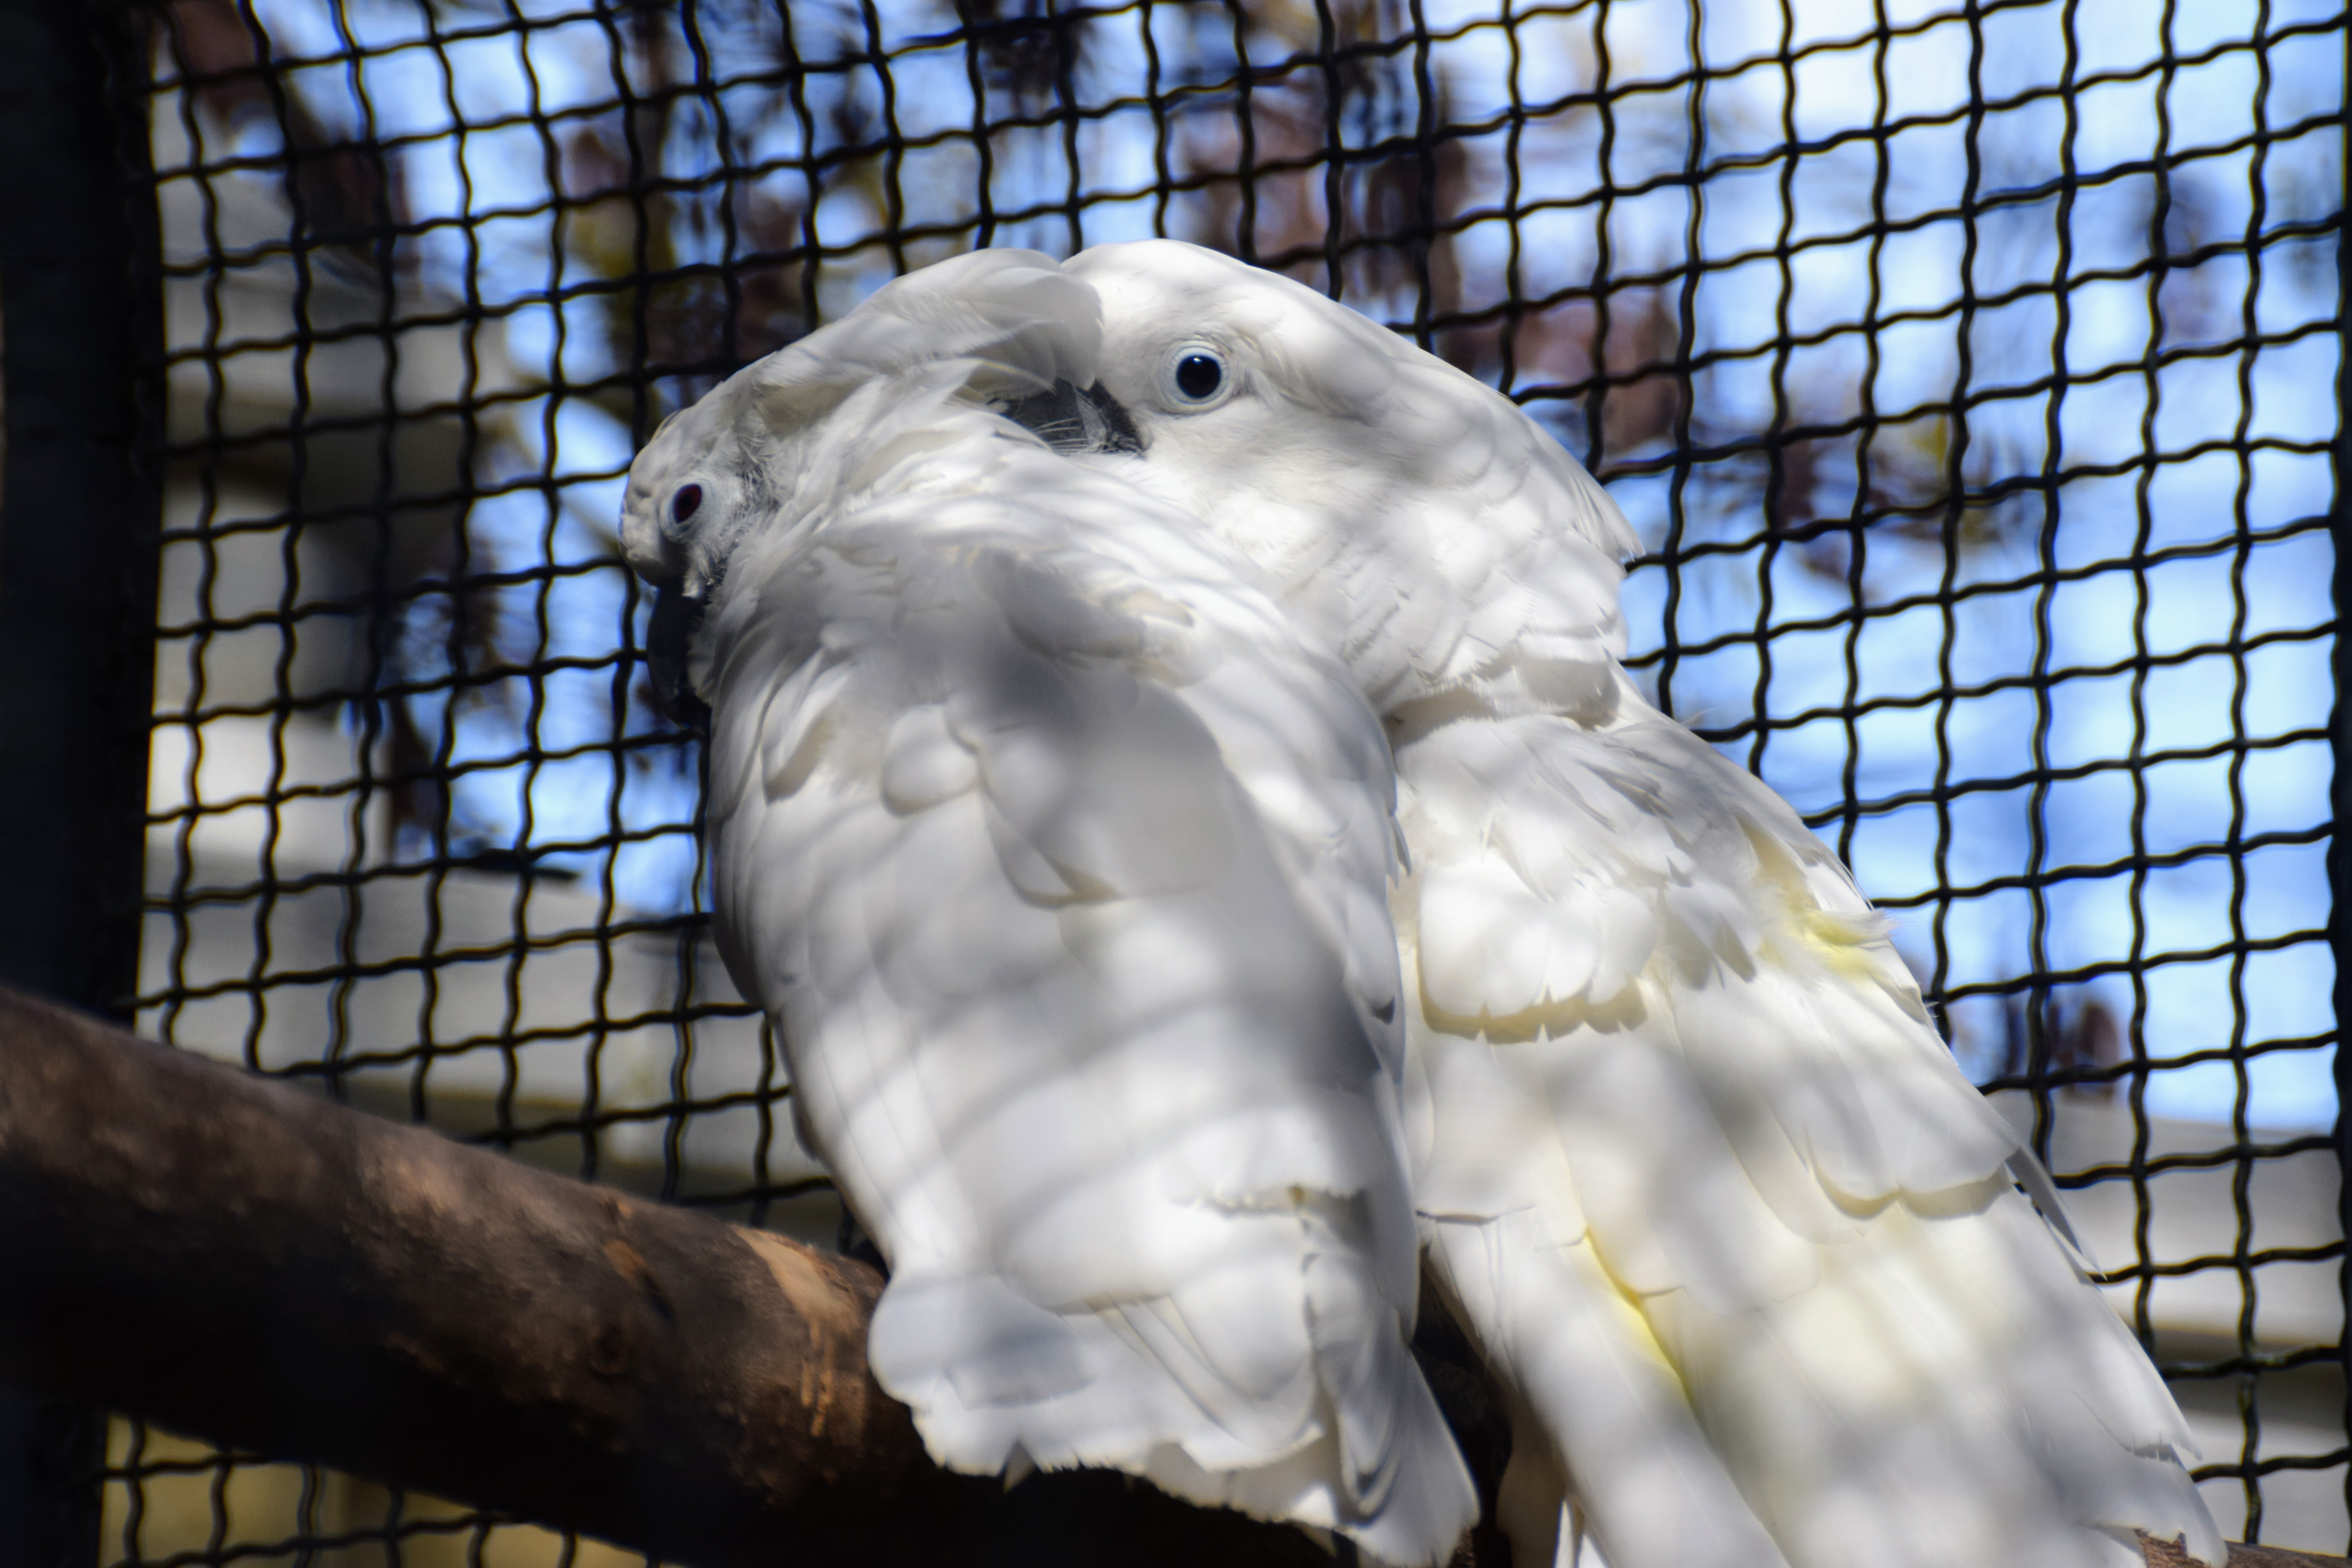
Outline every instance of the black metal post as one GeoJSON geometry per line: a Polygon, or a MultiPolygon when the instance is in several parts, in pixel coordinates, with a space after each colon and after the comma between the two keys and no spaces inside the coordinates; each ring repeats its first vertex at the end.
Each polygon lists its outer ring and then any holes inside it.
{"type": "MultiPolygon", "coordinates": [[[[9,825],[9,848],[0,874],[0,977],[100,1011],[125,1014],[136,984],[160,490],[162,320],[159,244],[145,122],[146,52],[136,12],[101,0],[0,0],[0,362],[5,362],[5,456],[0,458],[0,821],[9,825]]],[[[104,1415],[0,1390],[0,1563],[29,1568],[79,1568],[97,1560],[104,1415]]]]}
{"type": "MultiPolygon", "coordinates": [[[[2327,864],[2331,896],[2328,933],[2334,963],[2333,1006],[2336,1043],[2332,1069],[2338,1107],[2334,1137],[2339,1158],[2339,1227],[2348,1247],[2340,1266],[2340,1291],[2346,1312],[2338,1332],[2339,1364],[2347,1373],[2346,1432],[2352,1446],[2352,1050],[2347,1050],[2346,1020],[2352,1017],[2352,842],[2347,842],[2347,825],[2352,822],[2352,641],[2347,641],[2346,610],[2352,603],[2352,226],[2339,195],[2337,227],[2338,296],[2336,312],[2339,353],[2336,391],[2339,424],[2332,448],[2333,639],[2332,657],[2335,693],[2330,717],[2332,755],[2331,822],[2327,864]]],[[[2345,1483],[2347,1509],[2352,1509],[2352,1463],[2347,1464],[2345,1483]]],[[[2352,32],[2347,32],[2347,68],[2352,70],[2352,32]]],[[[2351,123],[2352,110],[2339,109],[2351,123]]]]}

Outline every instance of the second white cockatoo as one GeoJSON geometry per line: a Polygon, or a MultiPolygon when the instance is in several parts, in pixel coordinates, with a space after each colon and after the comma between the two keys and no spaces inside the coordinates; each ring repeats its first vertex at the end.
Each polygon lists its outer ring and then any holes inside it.
{"type": "Polygon", "coordinates": [[[1880,918],[1784,802],[1650,704],[1621,668],[1620,563],[1635,542],[1610,497],[1509,400],[1310,289],[1205,250],[1159,241],[1097,247],[1063,264],[1024,251],[967,256],[887,287],[851,316],[740,374],[662,429],[632,468],[624,535],[631,563],[662,587],[656,677],[680,704],[709,704],[717,924],[731,972],[782,1029],[804,1131],[891,1263],[870,1356],[943,1464],[1109,1465],[1195,1499],[1347,1532],[1385,1562],[1442,1561],[1475,1508],[1466,1478],[1409,1355],[1415,1249],[1506,1395],[1514,1439],[1498,1509],[1523,1568],[1592,1542],[1614,1568],[2123,1568],[2141,1531],[2219,1565],[2224,1550],[2185,1469],[2190,1438],[2170,1394],[2077,1263],[2048,1178],[1950,1060],[1880,918]]]}

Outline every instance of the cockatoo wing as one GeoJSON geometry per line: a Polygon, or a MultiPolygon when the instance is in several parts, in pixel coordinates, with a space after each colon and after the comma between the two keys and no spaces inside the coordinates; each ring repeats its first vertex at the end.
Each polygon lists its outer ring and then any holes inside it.
{"type": "Polygon", "coordinates": [[[2194,1447],[2176,1406],[2143,1354],[2017,1186],[2017,1169],[2038,1174],[2011,1131],[1954,1067],[1885,930],[1832,856],[1767,787],[1647,705],[1622,677],[1606,719],[1468,714],[1433,728],[1398,751],[1402,819],[1415,863],[1396,898],[1413,1029],[1408,1093],[1418,1195],[1440,1280],[1547,1441],[1516,1452],[1506,1507],[1522,1541],[1551,1532],[1561,1487],[1570,1487],[1613,1567],[1955,1568],[1991,1562],[2053,1568],[2138,1563],[2131,1531],[2183,1537],[2200,1562],[2221,1563],[2219,1537],[2181,1464],[2194,1447]]]}
{"type": "Polygon", "coordinates": [[[703,688],[714,714],[709,795],[718,932],[738,983],[780,1019],[803,1128],[892,1265],[868,1341],[871,1363],[945,1465],[989,1473],[1014,1464],[1117,1467],[1192,1499],[1345,1531],[1387,1562],[1440,1562],[1476,1512],[1465,1470],[1407,1348],[1418,1268],[1397,1101],[1402,1047],[1396,953],[1384,904],[1394,845],[1390,762],[1378,724],[1337,661],[1312,653],[1190,520],[1058,455],[968,399],[968,363],[877,375],[826,416],[843,452],[803,454],[829,502],[742,545],[710,610],[703,688]]]}
{"type": "Polygon", "coordinates": [[[2016,1184],[2049,1184],[1950,1060],[1874,913],[1785,804],[1643,701],[1623,674],[1619,563],[1633,538],[1609,497],[1512,402],[1325,297],[1232,258],[1165,240],[1094,249],[1066,267],[1102,298],[1101,386],[1132,414],[1136,453],[1107,458],[1218,531],[1318,646],[1339,654],[1389,729],[1411,867],[1393,900],[1412,1031],[1406,1099],[1416,1194],[1440,1281],[1520,1408],[1503,1507],[1528,1564],[1542,1562],[1570,1483],[1616,1568],[1946,1568],[1988,1561],[2055,1566],[2137,1560],[2115,1531],[2179,1534],[2216,1563],[2220,1543],[2177,1458],[2188,1435],[2159,1380],[2016,1184]]]}

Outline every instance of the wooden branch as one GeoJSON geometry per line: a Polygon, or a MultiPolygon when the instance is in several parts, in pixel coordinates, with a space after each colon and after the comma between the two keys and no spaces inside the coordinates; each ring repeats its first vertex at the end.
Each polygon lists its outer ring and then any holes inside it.
{"type": "MultiPolygon", "coordinates": [[[[0,1380],[149,1418],[226,1446],[323,1464],[708,1568],[772,1568],[780,1562],[956,1565],[1040,1561],[1151,1568],[1329,1568],[1332,1560],[1300,1532],[1184,1505],[1115,1475],[1041,1476],[1014,1488],[940,1472],[926,1458],[907,1411],[877,1386],[864,1362],[865,1329],[881,1279],[866,1266],[688,1211],[646,1204],[331,1104],[286,1085],[145,1043],[100,1021],[0,986],[0,1380]]],[[[1483,1529],[1456,1564],[1507,1568],[1499,1539],[1483,1529]]],[[[2249,1552],[2242,1568],[2329,1561],[2249,1552]]],[[[2151,1544],[2151,1565],[2180,1561],[2151,1544]]]]}
{"type": "Polygon", "coordinates": [[[328,1103],[291,1087],[140,1041],[100,1021],[0,987],[0,1379],[136,1415],[230,1447],[317,1462],[710,1568],[795,1562],[906,1564],[995,1560],[1040,1532],[1129,1537],[1146,1548],[1102,1559],[1327,1567],[1329,1561],[1299,1532],[1183,1506],[1118,1477],[1040,1478],[1008,1493],[994,1480],[950,1476],[929,1462],[907,1411],[877,1386],[864,1363],[865,1329],[881,1279],[866,1266],[688,1211],[647,1204],[328,1103]]]}
{"type": "MultiPolygon", "coordinates": [[[[2229,1549],[2230,1568],[2342,1568],[2347,1559],[2273,1547],[2231,1543],[2229,1549]]],[[[2198,1568],[2194,1562],[2169,1543],[2149,1542],[2142,1538],[2142,1552],[2147,1568],[2198,1568]]]]}

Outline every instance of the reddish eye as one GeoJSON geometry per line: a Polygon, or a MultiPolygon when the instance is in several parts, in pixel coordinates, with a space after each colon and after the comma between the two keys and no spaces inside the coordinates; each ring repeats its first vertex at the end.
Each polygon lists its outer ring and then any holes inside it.
{"type": "Polygon", "coordinates": [[[704,496],[700,485],[689,483],[681,487],[674,493],[670,508],[674,521],[683,523],[689,520],[698,509],[704,496]]]}

